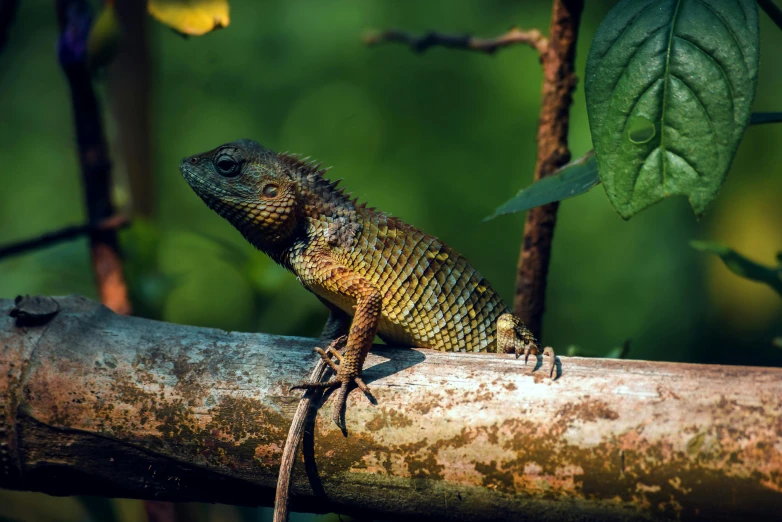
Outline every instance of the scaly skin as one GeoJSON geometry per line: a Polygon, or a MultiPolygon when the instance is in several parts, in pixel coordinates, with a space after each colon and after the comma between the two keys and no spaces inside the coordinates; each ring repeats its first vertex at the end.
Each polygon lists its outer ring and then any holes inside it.
{"type": "MultiPolygon", "coordinates": [[[[183,160],[180,169],[187,182],[207,205],[235,226],[247,240],[297,276],[302,285],[316,295],[331,310],[322,338],[330,341],[347,334],[346,342],[333,344],[328,350],[315,349],[334,370],[336,376],[326,383],[301,383],[294,388],[341,388],[334,419],[343,428],[340,418],[351,384],[369,393],[361,377],[364,361],[376,334],[389,345],[422,347],[446,351],[525,353],[525,358],[540,352],[530,331],[511,311],[489,284],[462,256],[436,238],[395,218],[356,202],[324,177],[325,169],[291,155],[275,153],[250,140],[241,140],[183,160]],[[342,355],[333,346],[345,344],[342,355]]],[[[553,377],[555,356],[550,347],[542,352],[550,358],[550,373],[553,377]]]]}

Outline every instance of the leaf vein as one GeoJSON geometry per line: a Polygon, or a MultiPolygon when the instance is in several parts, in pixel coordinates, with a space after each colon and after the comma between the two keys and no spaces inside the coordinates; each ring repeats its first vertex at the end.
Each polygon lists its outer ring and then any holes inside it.
{"type": "Polygon", "coordinates": [[[637,53],[641,49],[661,30],[666,28],[668,24],[664,24],[656,29],[639,45],[636,48],[628,59],[623,65],[622,71],[621,73],[611,88],[612,93],[615,91],[617,86],[621,80],[625,77],[630,64],[633,62],[637,53]]]}
{"type": "Polygon", "coordinates": [[[622,134],[626,133],[627,126],[632,115],[636,107],[653,86],[654,86],[664,79],[662,77],[658,77],[643,89],[643,90],[634,101],[624,118],[622,129],[622,134]]]}
{"type": "Polygon", "coordinates": [[[697,93],[681,78],[671,73],[670,77],[672,80],[676,80],[684,86],[689,91],[690,91],[697,102],[703,110],[706,116],[715,144],[718,154],[720,153],[721,149],[720,145],[714,124],[706,106],[697,93]]]}
{"type": "Polygon", "coordinates": [[[697,50],[712,61],[720,70],[725,79],[727,85],[730,92],[730,97],[732,109],[731,110],[735,117],[734,93],[732,85],[726,71],[722,65],[704,49],[694,42],[681,36],[675,35],[674,37],[691,45],[697,50]]]}
{"type": "Polygon", "coordinates": [[[736,4],[737,4],[742,14],[743,20],[743,25],[747,25],[748,17],[747,19],[747,14],[745,9],[744,4],[741,0],[736,0],[736,4]]]}
{"type": "Polygon", "coordinates": [[[649,159],[654,152],[660,150],[660,146],[658,146],[652,148],[652,149],[642,161],[641,160],[640,166],[634,176],[633,183],[630,195],[630,200],[632,200],[643,167],[649,159]]]}
{"type": "MultiPolygon", "coordinates": [[[[677,0],[676,7],[670,23],[670,30],[668,43],[666,51],[666,58],[664,74],[663,93],[661,112],[660,145],[661,149],[665,152],[665,121],[668,91],[668,83],[667,79],[670,74],[670,59],[673,39],[679,10],[684,0],[677,0]]],[[[667,163],[667,155],[663,155],[661,159],[662,164],[663,190],[667,193],[666,187],[667,171],[666,167],[667,163]]]]}
{"type": "Polygon", "coordinates": [[[742,46],[731,26],[727,22],[720,13],[713,8],[707,1],[703,0],[695,0],[700,3],[717,18],[718,18],[723,25],[728,31],[734,41],[738,47],[742,57],[742,61],[745,66],[747,66],[747,62],[745,54],[742,46]]]}
{"type": "Polygon", "coordinates": [[[606,50],[599,59],[602,61],[608,53],[612,50],[614,46],[624,35],[631,26],[648,10],[656,3],[656,0],[650,0],[649,4],[648,4],[632,17],[628,22],[622,29],[617,37],[611,42],[606,50]]]}
{"type": "Polygon", "coordinates": [[[701,173],[697,170],[691,162],[681,154],[678,153],[670,150],[665,150],[666,153],[679,158],[680,159],[685,163],[695,172],[698,177],[702,177],[701,173]]]}

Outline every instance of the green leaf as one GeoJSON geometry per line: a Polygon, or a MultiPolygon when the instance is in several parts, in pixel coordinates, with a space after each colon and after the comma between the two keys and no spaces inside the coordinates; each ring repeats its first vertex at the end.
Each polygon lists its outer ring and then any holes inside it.
{"type": "Polygon", "coordinates": [[[762,265],[750,260],[726,246],[719,243],[700,241],[691,241],[690,245],[694,248],[700,251],[712,253],[718,255],[729,270],[738,275],[747,279],[767,284],[782,296],[782,258],[778,254],[779,267],[770,267],[762,265]]]}
{"type": "Polygon", "coordinates": [[[750,121],[750,125],[754,125],[770,123],[777,123],[782,122],[782,113],[774,112],[763,112],[759,113],[753,113],[750,121]]]}
{"type": "MultiPolygon", "coordinates": [[[[553,174],[520,191],[516,196],[496,209],[492,215],[483,220],[488,221],[500,215],[525,211],[536,206],[577,196],[587,192],[600,183],[594,151],[590,152],[566,165],[553,174]]],[[[653,139],[656,129],[643,126],[643,119],[639,119],[632,124],[628,131],[629,139],[639,141],[653,139]]],[[[782,113],[752,113],[749,125],[782,122],[782,113]]]]}
{"type": "Polygon", "coordinates": [[[724,180],[751,114],[750,110],[756,89],[759,52],[759,33],[757,7],[754,0],[623,0],[612,9],[598,29],[588,56],[585,79],[585,90],[590,127],[601,179],[611,204],[625,220],[670,195],[687,195],[695,214],[701,215],[715,198],[724,180]]]}
{"type": "Polygon", "coordinates": [[[488,221],[500,215],[524,211],[542,205],[576,196],[587,192],[600,182],[598,175],[597,166],[593,150],[583,156],[562,167],[552,174],[519,191],[517,195],[496,209],[492,215],[483,220],[488,221]]]}

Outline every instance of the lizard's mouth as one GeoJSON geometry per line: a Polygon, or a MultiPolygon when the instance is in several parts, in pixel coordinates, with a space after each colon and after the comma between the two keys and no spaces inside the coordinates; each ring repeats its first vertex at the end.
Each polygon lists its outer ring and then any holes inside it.
{"type": "Polygon", "coordinates": [[[186,182],[190,185],[192,189],[200,195],[206,192],[204,189],[207,184],[202,177],[194,167],[192,163],[192,158],[184,158],[180,165],[180,171],[186,182]]]}
{"type": "Polygon", "coordinates": [[[190,163],[189,158],[185,158],[180,165],[180,171],[184,179],[197,195],[200,197],[211,207],[211,201],[214,197],[213,191],[214,187],[213,186],[211,191],[209,186],[195,170],[190,163]]]}
{"type": "Polygon", "coordinates": [[[180,165],[180,171],[184,179],[195,193],[205,202],[208,207],[224,217],[227,217],[226,212],[226,203],[224,200],[227,195],[223,189],[203,176],[194,165],[192,158],[184,158],[180,165]]]}

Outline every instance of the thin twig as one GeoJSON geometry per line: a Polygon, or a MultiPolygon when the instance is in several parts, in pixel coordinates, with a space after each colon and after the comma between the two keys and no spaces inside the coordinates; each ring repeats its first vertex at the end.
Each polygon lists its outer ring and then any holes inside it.
{"type": "Polygon", "coordinates": [[[12,244],[4,246],[0,246],[0,259],[11,256],[18,255],[31,251],[51,246],[58,243],[77,238],[86,234],[91,234],[94,232],[119,229],[128,226],[130,222],[126,216],[121,215],[117,215],[101,222],[96,225],[89,224],[69,226],[31,239],[25,240],[12,244]]]}
{"type": "Polygon", "coordinates": [[[499,49],[518,44],[528,45],[537,50],[541,56],[548,50],[548,40],[536,29],[524,31],[514,27],[504,34],[496,38],[486,39],[477,38],[469,35],[448,35],[435,32],[430,32],[420,37],[416,37],[400,30],[390,30],[369,33],[364,38],[365,45],[372,46],[386,42],[390,42],[406,44],[416,53],[422,53],[433,47],[441,47],[479,52],[491,55],[499,49]]]}
{"type": "MultiPolygon", "coordinates": [[[[103,128],[100,106],[92,85],[92,79],[87,64],[87,40],[92,19],[89,4],[84,0],[57,0],[56,7],[61,34],[58,46],[58,58],[69,84],[73,111],[88,221],[93,223],[100,222],[115,213],[111,198],[111,164],[103,128]]],[[[116,230],[94,230],[90,235],[91,258],[101,301],[108,307],[118,313],[130,314],[131,310],[116,230]]]]}
{"type": "Polygon", "coordinates": [[[782,10],[771,0],[757,0],[758,5],[762,8],[773,22],[782,30],[782,10]]]}
{"type": "MultiPolygon", "coordinates": [[[[576,82],[575,69],[575,55],[580,18],[583,7],[583,0],[554,0],[549,36],[550,44],[546,53],[542,58],[544,76],[537,139],[538,150],[534,181],[539,180],[553,173],[571,159],[568,147],[569,111],[576,82]]],[[[540,340],[541,335],[547,276],[550,259],[553,235],[558,207],[558,201],[532,209],[527,212],[523,238],[517,269],[514,311],[540,340]]]]}

